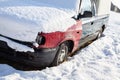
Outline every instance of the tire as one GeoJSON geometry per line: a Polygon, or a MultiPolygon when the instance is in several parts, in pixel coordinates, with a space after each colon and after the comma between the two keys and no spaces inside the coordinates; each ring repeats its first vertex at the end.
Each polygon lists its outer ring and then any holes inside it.
{"type": "Polygon", "coordinates": [[[64,43],[62,44],[61,44],[59,48],[57,53],[56,54],[55,58],[52,64],[52,66],[56,66],[62,63],[67,60],[68,56],[67,58],[68,54],[68,46],[64,43]]]}

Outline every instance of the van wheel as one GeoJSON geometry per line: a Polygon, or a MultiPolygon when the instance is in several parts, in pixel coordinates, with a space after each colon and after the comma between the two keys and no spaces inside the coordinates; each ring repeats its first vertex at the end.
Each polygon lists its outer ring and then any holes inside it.
{"type": "Polygon", "coordinates": [[[56,66],[62,63],[67,60],[68,48],[68,46],[64,43],[62,44],[61,44],[57,53],[54,60],[52,65],[55,66],[56,66]]]}

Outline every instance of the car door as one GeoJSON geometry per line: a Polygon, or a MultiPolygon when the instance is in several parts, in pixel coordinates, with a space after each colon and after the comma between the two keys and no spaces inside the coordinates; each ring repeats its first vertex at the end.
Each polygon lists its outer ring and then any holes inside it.
{"type": "Polygon", "coordinates": [[[95,6],[92,1],[91,3],[91,1],[92,0],[82,0],[80,12],[82,13],[80,14],[84,14],[85,11],[89,11],[92,12],[92,17],[84,17],[80,19],[82,22],[82,37],[81,37],[79,45],[81,46],[93,39],[95,37],[91,34],[95,33],[96,29],[95,25],[96,25],[95,19],[95,15],[96,11],[95,6]]]}

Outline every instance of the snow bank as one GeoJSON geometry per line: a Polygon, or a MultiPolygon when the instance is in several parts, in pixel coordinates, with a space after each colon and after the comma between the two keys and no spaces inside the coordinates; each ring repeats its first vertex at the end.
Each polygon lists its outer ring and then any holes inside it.
{"type": "Polygon", "coordinates": [[[120,35],[119,37],[120,31],[120,24],[116,24],[116,21],[120,23],[119,19],[115,18],[118,17],[120,17],[120,14],[119,14],[112,12],[111,12],[109,24],[107,28],[104,33],[105,36],[95,41],[91,44],[85,48],[80,51],[79,51],[76,53],[78,54],[71,58],[69,58],[69,61],[65,62],[62,64],[56,67],[48,68],[45,69],[40,71],[39,70],[35,71],[22,71],[16,70],[13,68],[7,65],[3,64],[0,65],[0,72],[3,72],[1,73],[0,74],[0,79],[3,80],[19,80],[17,79],[24,80],[120,80],[120,43],[120,35]]]}

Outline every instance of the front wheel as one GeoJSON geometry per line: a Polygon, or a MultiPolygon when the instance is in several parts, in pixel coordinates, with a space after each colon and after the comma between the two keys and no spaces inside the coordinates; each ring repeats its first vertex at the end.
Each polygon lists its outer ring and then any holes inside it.
{"type": "Polygon", "coordinates": [[[52,65],[55,66],[56,66],[62,63],[67,60],[68,48],[68,46],[64,43],[60,45],[58,52],[57,52],[54,60],[52,65]]]}

